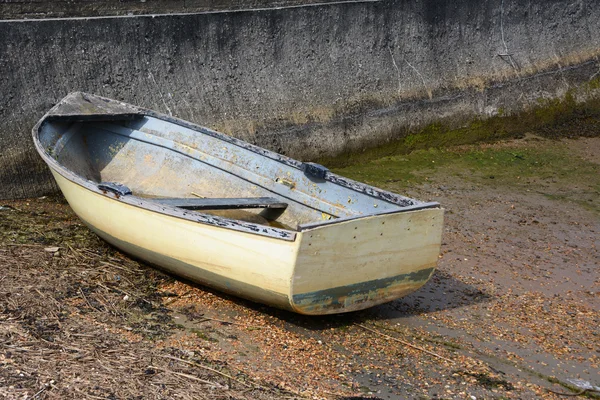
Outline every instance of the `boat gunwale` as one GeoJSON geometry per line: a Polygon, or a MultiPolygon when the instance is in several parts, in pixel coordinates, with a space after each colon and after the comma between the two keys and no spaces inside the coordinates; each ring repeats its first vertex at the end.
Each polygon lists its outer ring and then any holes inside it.
{"type": "Polygon", "coordinates": [[[128,205],[165,215],[189,221],[212,226],[239,231],[244,233],[255,234],[290,241],[295,241],[296,237],[296,232],[289,230],[265,226],[198,212],[185,210],[172,206],[162,206],[158,203],[151,200],[133,195],[121,195],[99,189],[96,183],[85,179],[64,167],[42,149],[45,162],[56,172],[69,181],[90,191],[128,205]]]}
{"type": "Polygon", "coordinates": [[[42,158],[49,166],[68,180],[93,192],[130,205],[194,222],[295,242],[297,232],[323,227],[338,223],[380,215],[392,214],[428,208],[439,208],[439,202],[424,202],[387,191],[344,177],[328,171],[323,179],[332,183],[399,206],[396,210],[383,211],[298,225],[298,231],[271,227],[195,212],[191,212],[168,206],[161,206],[151,200],[131,195],[121,196],[100,190],[95,182],[87,180],[64,166],[52,157],[41,144],[39,136],[44,123],[58,121],[75,121],[86,122],[114,120],[132,120],[138,118],[150,117],[187,128],[229,143],[302,171],[304,163],[233,137],[218,132],[202,126],[151,110],[115,100],[81,92],[72,92],[63,98],[42,117],[31,130],[35,147],[42,158]],[[122,107],[126,112],[109,113],[103,112],[84,114],[61,114],[57,111],[78,95],[89,102],[88,96],[113,105],[122,107]]]}
{"type": "Polygon", "coordinates": [[[322,227],[345,222],[352,221],[363,218],[381,216],[400,213],[401,212],[407,212],[423,210],[425,209],[440,208],[439,203],[434,202],[426,203],[405,207],[400,210],[387,210],[380,212],[372,214],[367,214],[361,215],[357,217],[355,216],[339,218],[324,221],[312,222],[307,223],[298,225],[298,231],[302,232],[322,227]]]}

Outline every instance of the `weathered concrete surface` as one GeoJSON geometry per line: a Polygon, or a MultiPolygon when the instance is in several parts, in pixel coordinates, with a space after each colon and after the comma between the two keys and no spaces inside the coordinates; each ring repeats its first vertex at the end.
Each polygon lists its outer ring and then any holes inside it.
{"type": "Polygon", "coordinates": [[[0,14],[3,19],[21,19],[82,17],[130,15],[179,13],[191,13],[220,10],[231,10],[284,7],[317,3],[332,3],[338,1],[332,0],[0,0],[0,14]]]}
{"type": "Polygon", "coordinates": [[[33,150],[28,131],[45,111],[70,91],[83,91],[123,100],[202,124],[297,158],[316,159],[387,142],[438,120],[455,127],[479,117],[515,113],[538,105],[541,99],[561,99],[567,92],[580,102],[599,97],[597,83],[600,47],[600,10],[595,1],[532,0],[526,3],[515,0],[473,1],[389,0],[270,9],[174,15],[73,19],[0,20],[0,119],[3,128],[0,137],[0,198],[34,196],[53,189],[49,175],[33,150]]]}

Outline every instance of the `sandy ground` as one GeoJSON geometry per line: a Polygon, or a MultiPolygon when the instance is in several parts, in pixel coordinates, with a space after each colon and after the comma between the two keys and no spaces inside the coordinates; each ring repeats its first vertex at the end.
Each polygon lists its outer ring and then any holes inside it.
{"type": "Polygon", "coordinates": [[[430,282],[412,296],[358,313],[317,318],[300,316],[241,300],[162,273],[128,258],[101,241],[81,225],[60,197],[4,202],[0,214],[0,380],[0,395],[9,398],[372,398],[391,399],[414,398],[484,399],[491,398],[563,398],[558,392],[600,398],[600,393],[589,390],[582,393],[570,380],[579,379],[600,387],[600,138],[553,141],[529,136],[519,140],[378,160],[338,172],[425,200],[438,200],[447,210],[439,268],[430,282]]]}

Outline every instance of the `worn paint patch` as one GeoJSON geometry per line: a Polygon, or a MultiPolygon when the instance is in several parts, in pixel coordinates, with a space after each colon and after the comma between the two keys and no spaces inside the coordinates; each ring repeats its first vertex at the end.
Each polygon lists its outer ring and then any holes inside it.
{"type": "Polygon", "coordinates": [[[364,282],[311,292],[293,295],[292,302],[296,312],[304,314],[326,314],[352,311],[387,302],[415,291],[427,282],[436,268],[432,267],[406,274],[402,274],[392,277],[364,282]],[[366,303],[370,303],[367,307],[366,303]]]}

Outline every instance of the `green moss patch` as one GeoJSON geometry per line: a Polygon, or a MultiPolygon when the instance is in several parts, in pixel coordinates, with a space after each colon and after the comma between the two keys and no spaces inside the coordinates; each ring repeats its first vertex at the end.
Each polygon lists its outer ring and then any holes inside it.
{"type": "Polygon", "coordinates": [[[600,212],[600,164],[585,160],[572,151],[564,142],[541,139],[533,137],[526,140],[519,140],[492,145],[484,144],[441,149],[416,150],[409,154],[390,156],[343,168],[337,168],[332,171],[344,176],[395,192],[404,192],[407,188],[428,182],[443,188],[453,176],[481,184],[506,187],[512,190],[535,190],[554,200],[569,201],[600,212]],[[545,192],[550,183],[553,189],[545,192]]]}
{"type": "MultiPolygon", "coordinates": [[[[507,115],[504,109],[499,109],[495,116],[485,119],[477,119],[459,128],[452,127],[443,121],[439,121],[426,126],[420,130],[397,134],[401,139],[359,152],[350,153],[337,157],[320,159],[320,163],[333,167],[343,167],[387,156],[401,154],[408,154],[414,151],[433,148],[441,149],[453,146],[483,142],[488,143],[510,138],[522,138],[528,133],[550,138],[594,137],[600,135],[600,99],[592,99],[584,103],[578,103],[575,98],[575,90],[570,90],[563,99],[539,99],[537,106],[517,114],[507,115]]],[[[600,80],[596,79],[587,83],[581,90],[588,92],[600,85],[600,80]]]]}

